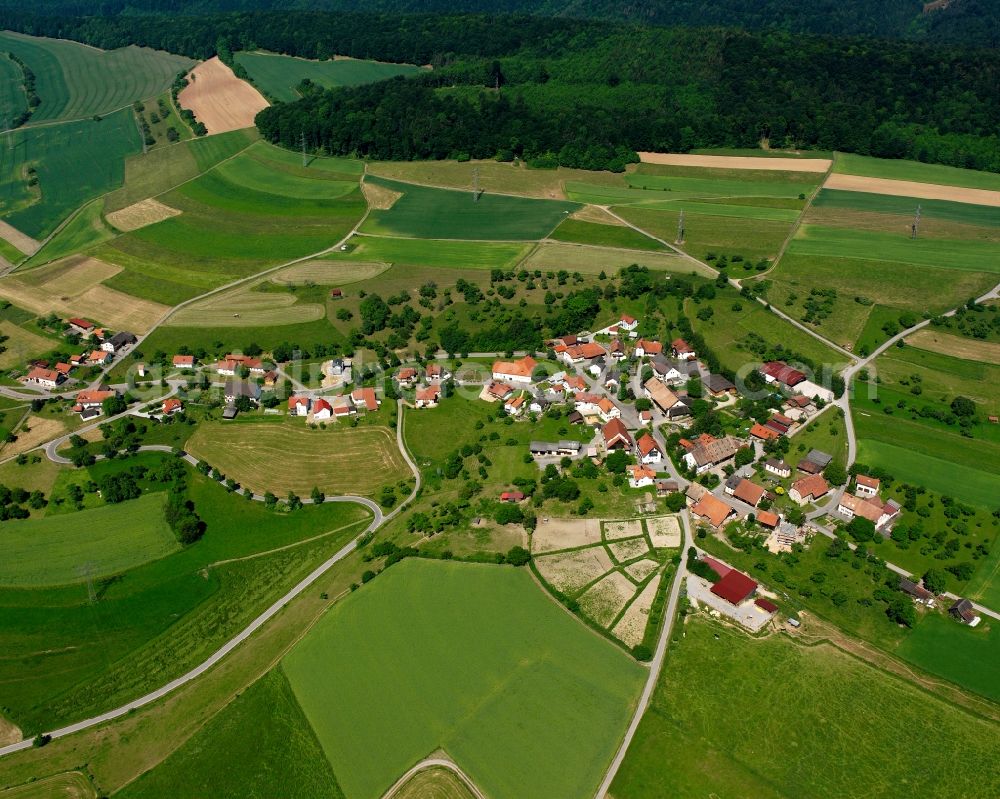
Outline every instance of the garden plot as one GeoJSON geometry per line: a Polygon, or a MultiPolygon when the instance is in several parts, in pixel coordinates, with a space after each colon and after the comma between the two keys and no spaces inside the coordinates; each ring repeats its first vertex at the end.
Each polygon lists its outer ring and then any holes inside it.
{"type": "Polygon", "coordinates": [[[602,627],[607,627],[625,607],[635,594],[635,586],[627,577],[619,572],[615,571],[607,575],[584,593],[579,599],[580,606],[586,615],[602,627]]]}
{"type": "Polygon", "coordinates": [[[656,561],[649,558],[646,558],[635,562],[624,567],[624,571],[638,583],[642,582],[661,565],[656,561]]]}
{"type": "Polygon", "coordinates": [[[644,537],[638,538],[609,542],[608,547],[617,563],[622,564],[643,556],[649,553],[649,549],[646,541],[644,537]]]}
{"type": "Polygon", "coordinates": [[[646,527],[653,547],[657,549],[668,548],[676,548],[681,546],[681,532],[679,520],[676,516],[646,518],[646,527]]]}
{"type": "Polygon", "coordinates": [[[638,646],[643,640],[650,611],[660,583],[660,576],[655,576],[634,600],[612,630],[613,635],[630,647],[638,646]]]}
{"type": "Polygon", "coordinates": [[[634,519],[632,520],[606,521],[603,525],[604,538],[608,540],[612,540],[637,537],[643,535],[642,520],[634,519]]]}
{"type": "Polygon", "coordinates": [[[602,546],[594,546],[589,548],[549,555],[535,556],[536,567],[545,580],[558,591],[567,594],[574,594],[613,569],[614,565],[602,546]]]}
{"type": "Polygon", "coordinates": [[[601,525],[599,520],[589,519],[584,520],[556,519],[549,520],[543,519],[538,522],[532,538],[532,548],[536,554],[597,544],[601,542],[601,525]]]}

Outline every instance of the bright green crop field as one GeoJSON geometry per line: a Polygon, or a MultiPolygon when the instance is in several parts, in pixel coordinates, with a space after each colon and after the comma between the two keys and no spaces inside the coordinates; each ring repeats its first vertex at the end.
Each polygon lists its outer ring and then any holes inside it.
{"type": "Polygon", "coordinates": [[[348,253],[333,252],[326,257],[332,260],[354,260],[389,263],[399,265],[427,266],[466,269],[513,269],[529,251],[531,245],[502,242],[483,242],[433,241],[362,235],[352,238],[353,249],[348,253]]]}
{"type": "Polygon", "coordinates": [[[862,176],[947,185],[989,190],[1000,191],[1000,175],[955,167],[902,160],[890,160],[845,153],[836,153],[833,172],[862,176]]]}
{"type": "Polygon", "coordinates": [[[115,794],[116,799],[160,799],[167,796],[206,796],[237,799],[276,797],[343,799],[336,778],[287,681],[280,669],[274,669],[239,695],[192,738],[157,766],[115,794]]]}
{"type": "Polygon", "coordinates": [[[0,35],[0,50],[11,51],[24,61],[36,75],[36,87],[41,103],[31,116],[31,124],[48,121],[83,119],[98,114],[106,114],[125,107],[137,100],[149,99],[161,94],[168,89],[177,73],[190,67],[194,62],[188,58],[150,49],[132,46],[112,51],[104,51],[72,41],[34,37],[3,31],[0,35]]]}
{"type": "Polygon", "coordinates": [[[85,202],[113,189],[123,182],[125,158],[141,149],[138,131],[130,108],[105,117],[99,122],[88,120],[35,128],[22,128],[0,136],[0,216],[23,232],[36,238],[41,238],[51,233],[62,220],[85,202]],[[30,167],[37,171],[38,189],[30,188],[25,170],[30,167]]]}
{"type": "Polygon", "coordinates": [[[20,67],[4,53],[0,53],[0,130],[8,129],[16,118],[27,109],[27,102],[23,86],[23,74],[20,67]]]}
{"type": "Polygon", "coordinates": [[[333,607],[283,661],[284,671],[346,794],[353,799],[377,799],[410,766],[439,747],[447,751],[485,793],[495,799],[527,799],[592,795],[625,729],[644,678],[644,670],[616,647],[595,635],[555,604],[532,580],[528,572],[514,568],[410,559],[403,561],[333,607]]]}
{"type": "Polygon", "coordinates": [[[115,237],[115,232],[104,222],[102,214],[103,201],[99,198],[87,204],[33,256],[25,262],[24,269],[53,261],[64,256],[77,253],[115,237]]]}
{"type": "Polygon", "coordinates": [[[578,204],[562,201],[533,199],[485,193],[475,202],[471,192],[431,188],[379,178],[367,177],[368,182],[403,194],[389,210],[373,210],[363,227],[363,231],[377,234],[429,239],[460,239],[504,241],[537,240],[546,237],[566,216],[579,208],[578,204]]]}
{"type": "Polygon", "coordinates": [[[254,83],[264,94],[280,102],[293,102],[301,96],[295,89],[305,78],[324,88],[361,85],[387,79],[400,75],[411,75],[420,71],[418,66],[349,59],[315,61],[284,55],[260,52],[240,52],[235,55],[237,63],[244,67],[254,83]]]}
{"type": "Polygon", "coordinates": [[[895,215],[904,215],[912,219],[917,205],[921,206],[921,220],[937,219],[979,226],[1000,227],[1000,208],[956,202],[827,189],[822,189],[812,203],[813,207],[820,208],[845,209],[895,215]]]}
{"type": "Polygon", "coordinates": [[[164,494],[146,494],[135,500],[82,511],[71,516],[61,515],[6,522],[4,526],[5,556],[0,564],[0,584],[7,587],[56,585],[86,581],[88,575],[97,579],[126,570],[177,551],[180,547],[163,514],[164,494]]]}
{"type": "Polygon", "coordinates": [[[899,796],[903,784],[907,793],[952,799],[1000,793],[1000,774],[994,769],[968,769],[964,761],[993,763],[1000,754],[999,725],[968,713],[896,677],[869,666],[830,646],[800,647],[779,634],[760,640],[697,618],[685,626],[685,636],[672,642],[663,676],[610,792],[618,799],[703,799],[710,796],[785,799],[798,797],[899,796]],[[886,757],[886,741],[892,741],[892,757],[886,757]],[[934,745],[928,745],[928,729],[933,731],[934,745]]]}
{"type": "MultiPolygon", "coordinates": [[[[38,729],[100,712],[166,683],[197,663],[246,625],[253,617],[364,528],[370,515],[358,505],[331,503],[293,513],[270,511],[261,503],[249,501],[189,469],[189,497],[206,526],[205,536],[194,544],[112,576],[92,581],[96,601],[90,601],[85,583],[48,587],[0,588],[0,645],[6,656],[0,659],[0,683],[6,685],[4,714],[23,727],[38,729]]],[[[151,467],[162,460],[163,455],[144,454],[122,461],[100,462],[90,469],[91,476],[140,463],[151,467]]],[[[39,520],[73,531],[96,511],[81,511],[39,520]]],[[[100,532],[93,524],[81,528],[93,538],[100,532]]],[[[129,521],[119,522],[126,530],[136,519],[134,504],[129,521]]],[[[68,561],[63,568],[76,580],[75,565],[68,561]]],[[[155,507],[152,517],[162,519],[162,509],[155,507]]],[[[128,503],[112,509],[124,513],[128,503]]],[[[100,556],[91,557],[100,566],[100,556]]]]}
{"type": "Polygon", "coordinates": [[[598,224],[574,219],[565,219],[550,236],[553,240],[615,248],[661,251],[667,250],[662,244],[630,227],[623,225],[598,224]]]}

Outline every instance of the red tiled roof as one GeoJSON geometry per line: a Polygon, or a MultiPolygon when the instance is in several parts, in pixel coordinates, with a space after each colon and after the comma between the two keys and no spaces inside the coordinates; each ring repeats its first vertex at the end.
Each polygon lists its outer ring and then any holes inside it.
{"type": "Polygon", "coordinates": [[[738,605],[750,596],[756,589],[758,584],[748,576],[734,569],[712,586],[711,591],[715,594],[731,604],[738,605]]]}
{"type": "Polygon", "coordinates": [[[642,348],[645,354],[646,355],[658,355],[662,353],[662,345],[660,342],[648,340],[639,340],[636,345],[637,349],[642,348]]]}
{"type": "Polygon", "coordinates": [[[684,339],[678,338],[671,343],[671,349],[679,353],[688,353],[694,351],[688,343],[684,339]]]}
{"type": "Polygon", "coordinates": [[[691,508],[691,512],[707,521],[713,526],[719,527],[734,510],[728,504],[717,498],[707,491],[691,508]]]}
{"type": "Polygon", "coordinates": [[[308,407],[309,403],[309,398],[304,396],[293,396],[288,398],[288,406],[289,410],[295,410],[299,405],[308,407]]]}
{"type": "Polygon", "coordinates": [[[625,444],[631,446],[633,441],[625,425],[620,419],[616,418],[611,420],[603,426],[602,431],[606,446],[611,446],[619,440],[623,440],[625,444]]]}
{"type": "Polygon", "coordinates": [[[644,457],[650,454],[654,450],[659,451],[659,448],[654,438],[646,432],[637,440],[637,447],[641,455],[644,457]]]}
{"type": "Polygon", "coordinates": [[[162,412],[165,414],[169,414],[176,410],[180,410],[182,408],[182,404],[180,400],[174,397],[172,397],[165,400],[162,405],[162,412]]]}
{"type": "Polygon", "coordinates": [[[76,400],[78,404],[91,403],[101,403],[105,400],[116,395],[116,392],[112,390],[85,390],[78,393],[76,400]]]}
{"type": "MultiPolygon", "coordinates": [[[[333,408],[327,400],[322,398],[316,398],[312,404],[312,411],[314,415],[325,410],[333,411],[333,408]]],[[[342,406],[346,408],[347,412],[351,411],[349,406],[342,406]]]]}
{"type": "Polygon", "coordinates": [[[758,597],[754,601],[756,605],[766,612],[771,613],[777,612],[778,608],[774,603],[766,599],[758,597]]]}
{"type": "Polygon", "coordinates": [[[760,510],[757,514],[757,521],[764,526],[771,528],[776,528],[780,521],[780,517],[772,511],[760,510]]]}
{"type": "Polygon", "coordinates": [[[755,506],[766,493],[765,489],[749,480],[743,479],[737,486],[734,492],[734,497],[751,505],[755,506]]]}
{"type": "Polygon", "coordinates": [[[779,361],[772,361],[764,364],[761,370],[763,373],[788,386],[794,386],[806,379],[805,374],[800,371],[794,369],[783,362],[779,361]]]}
{"type": "Polygon", "coordinates": [[[366,411],[376,411],[378,407],[377,399],[374,388],[370,387],[356,389],[352,391],[351,397],[356,405],[364,404],[366,411]]]}
{"type": "Polygon", "coordinates": [[[27,374],[26,379],[35,381],[46,380],[56,382],[60,376],[60,373],[54,370],[43,369],[39,367],[35,367],[27,374]]]}
{"type": "Polygon", "coordinates": [[[430,402],[437,401],[440,395],[440,388],[436,386],[426,387],[418,388],[415,393],[415,399],[419,401],[430,402]]]}
{"type": "Polygon", "coordinates": [[[175,367],[189,367],[194,365],[195,356],[189,355],[175,355],[172,362],[175,367]]]}
{"type": "Polygon", "coordinates": [[[72,318],[68,320],[70,324],[83,329],[91,329],[95,327],[94,323],[82,318],[72,318]]]}
{"type": "Polygon", "coordinates": [[[518,502],[523,500],[526,496],[520,491],[506,491],[501,493],[500,497],[501,501],[514,501],[518,502]]]}
{"type": "Polygon", "coordinates": [[[773,440],[780,437],[780,433],[777,431],[764,426],[756,422],[750,429],[750,435],[763,440],[773,440]]]}
{"type": "Polygon", "coordinates": [[[619,321],[625,324],[631,324],[637,321],[634,317],[626,314],[622,314],[619,321]]]}
{"type": "Polygon", "coordinates": [[[494,374],[501,374],[513,376],[530,378],[537,364],[536,360],[530,356],[526,356],[518,361],[498,361],[494,362],[492,370],[494,374]]]}
{"type": "Polygon", "coordinates": [[[866,487],[872,489],[878,490],[880,483],[880,479],[859,474],[856,477],[856,481],[857,485],[866,487]]]}
{"type": "Polygon", "coordinates": [[[830,490],[826,481],[821,475],[812,475],[798,479],[792,484],[791,489],[795,490],[804,498],[810,496],[814,498],[818,498],[823,496],[830,490]]]}

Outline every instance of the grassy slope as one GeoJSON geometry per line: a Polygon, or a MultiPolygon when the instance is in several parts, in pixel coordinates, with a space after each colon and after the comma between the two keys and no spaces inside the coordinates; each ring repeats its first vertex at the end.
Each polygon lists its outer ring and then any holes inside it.
{"type": "Polygon", "coordinates": [[[364,227],[367,232],[421,238],[497,240],[536,240],[547,236],[566,215],[580,207],[573,203],[484,194],[474,203],[471,192],[436,189],[377,178],[367,177],[367,182],[404,193],[389,210],[372,212],[364,227]]]}
{"type": "Polygon", "coordinates": [[[410,765],[438,747],[444,748],[488,795],[501,799],[584,795],[593,791],[621,735],[642,679],[642,670],[625,655],[578,624],[532,583],[529,573],[505,567],[408,560],[337,605],[283,661],[286,673],[347,794],[357,799],[375,799],[410,765]]]}
{"type": "Polygon", "coordinates": [[[756,641],[717,625],[697,619],[686,626],[684,638],[673,642],[664,674],[612,790],[617,799],[642,799],[646,797],[703,797],[896,796],[904,780],[908,792],[943,797],[996,794],[1000,789],[998,773],[966,768],[964,760],[991,762],[998,754],[997,725],[972,716],[902,681],[868,666],[828,646],[801,648],[780,635],[756,641]],[[892,741],[892,758],[885,757],[885,741],[892,741]],[[934,730],[934,746],[927,745],[927,730],[934,730]],[[833,762],[851,763],[849,768],[829,768],[833,762]]]}
{"type": "Polygon", "coordinates": [[[7,554],[0,569],[0,584],[7,586],[40,586],[82,582],[87,576],[81,571],[86,564],[92,564],[91,577],[100,578],[127,570],[177,551],[180,547],[163,516],[164,495],[146,494],[135,500],[83,511],[73,517],[72,522],[63,515],[5,523],[5,546],[7,554]]]}
{"type": "Polygon", "coordinates": [[[991,190],[1000,190],[1000,176],[990,173],[953,167],[902,160],[890,160],[837,152],[834,164],[834,172],[854,175],[948,185],[991,190]]]}
{"type": "Polygon", "coordinates": [[[196,795],[238,799],[284,796],[342,799],[336,779],[314,733],[309,726],[281,669],[274,669],[238,696],[191,739],[153,769],[114,795],[123,799],[152,799],[167,796],[196,795]]]}
{"type": "Polygon", "coordinates": [[[333,252],[327,256],[330,260],[364,261],[389,263],[399,266],[411,265],[467,269],[513,269],[529,250],[529,245],[500,242],[427,241],[365,235],[356,237],[351,242],[353,249],[348,253],[333,252]]]}
{"type": "Polygon", "coordinates": [[[124,176],[124,159],[142,148],[131,110],[125,109],[96,122],[89,120],[36,128],[25,128],[5,134],[0,151],[0,208],[8,222],[29,235],[43,237],[51,232],[63,218],[85,202],[120,185],[124,176]],[[41,195],[41,201],[32,202],[33,196],[24,179],[23,169],[33,165],[37,171],[41,195]]]}
{"type": "Polygon", "coordinates": [[[235,55],[236,62],[246,69],[255,85],[266,95],[280,102],[291,102],[301,97],[295,88],[305,79],[326,88],[341,86],[355,86],[387,79],[400,75],[411,75],[419,70],[417,66],[349,59],[317,61],[276,54],[256,52],[240,52],[235,55]]]}
{"type": "Polygon", "coordinates": [[[23,74],[21,68],[4,53],[0,57],[0,110],[0,131],[9,128],[14,119],[27,109],[27,102],[23,85],[23,74]]]}
{"type": "Polygon", "coordinates": [[[627,226],[599,224],[573,219],[566,219],[552,233],[550,238],[560,241],[615,248],[661,251],[667,249],[658,242],[627,226]]]}
{"type": "Polygon", "coordinates": [[[990,227],[1000,227],[1000,208],[939,200],[919,199],[908,197],[827,189],[822,189],[812,204],[814,208],[829,209],[846,209],[905,218],[912,223],[917,204],[921,210],[921,233],[926,229],[926,220],[938,220],[990,227]]]}
{"type": "Polygon", "coordinates": [[[26,261],[23,268],[29,268],[56,260],[68,255],[81,252],[112,238],[116,235],[105,222],[102,215],[103,201],[97,198],[84,206],[77,215],[43,246],[36,254],[26,261]]]}
{"type": "Polygon", "coordinates": [[[135,101],[157,96],[169,87],[175,75],[193,63],[190,59],[160,51],[131,47],[106,52],[71,41],[31,37],[10,33],[0,33],[0,49],[11,51],[25,61],[35,74],[41,104],[32,115],[31,122],[80,119],[117,110],[135,101]]]}

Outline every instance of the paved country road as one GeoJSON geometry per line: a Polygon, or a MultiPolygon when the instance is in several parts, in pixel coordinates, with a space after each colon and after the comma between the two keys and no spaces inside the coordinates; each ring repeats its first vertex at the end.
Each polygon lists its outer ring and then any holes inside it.
{"type": "MultiPolygon", "coordinates": [[[[356,538],[320,565],[262,613],[237,635],[227,642],[203,662],[183,675],[155,690],[124,705],[96,716],[44,733],[54,739],[62,737],[108,722],[161,699],[182,686],[200,677],[251,636],[288,604],[308,588],[322,575],[353,552],[357,546],[356,538]]],[[[391,513],[384,515],[378,505],[367,498],[350,496],[328,497],[327,502],[355,502],[363,505],[373,512],[373,519],[361,535],[373,532],[400,513],[406,505],[414,499],[421,487],[420,473],[405,447],[403,441],[404,412],[401,403],[398,407],[397,428],[397,444],[406,462],[415,476],[415,486],[410,495],[391,513]]],[[[34,741],[26,740],[0,748],[0,756],[31,748],[34,741]]],[[[146,447],[142,449],[157,451],[172,451],[167,447],[146,447]]]]}

